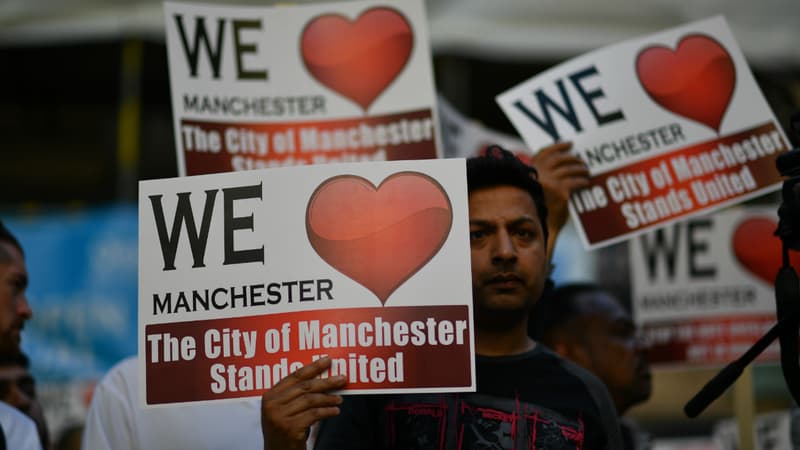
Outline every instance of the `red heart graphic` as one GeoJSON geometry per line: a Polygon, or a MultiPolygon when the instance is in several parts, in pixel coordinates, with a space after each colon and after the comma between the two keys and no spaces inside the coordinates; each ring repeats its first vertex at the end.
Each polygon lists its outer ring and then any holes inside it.
{"type": "Polygon", "coordinates": [[[354,23],[341,16],[331,14],[317,17],[306,26],[301,36],[301,54],[307,69],[319,82],[360,105],[365,112],[369,106],[400,73],[408,61],[413,45],[413,32],[408,22],[398,11],[383,6],[366,10],[354,23]]]}
{"type": "Polygon", "coordinates": [[[337,176],[322,183],[310,198],[306,213],[307,234],[312,247],[328,264],[374,293],[383,304],[394,291],[426,264],[439,250],[446,240],[452,223],[452,211],[449,198],[440,184],[428,176],[418,172],[401,172],[387,177],[377,189],[369,181],[354,175],[337,176]]]}
{"type": "Polygon", "coordinates": [[[735,67],[729,54],[722,45],[709,36],[696,34],[683,37],[674,52],[667,47],[657,46],[648,47],[640,52],[636,61],[636,72],[641,84],[651,99],[669,111],[707,125],[718,132],[721,123],[734,91],[736,79],[735,67]]]}
{"type": "MultiPolygon", "coordinates": [[[[769,284],[774,284],[777,273],[782,264],[782,249],[781,240],[773,234],[777,227],[777,223],[772,219],[764,217],[753,217],[742,221],[735,230],[732,244],[736,258],[746,269],[769,284]]],[[[796,271],[800,271],[800,253],[790,251],[790,263],[796,271]]]]}

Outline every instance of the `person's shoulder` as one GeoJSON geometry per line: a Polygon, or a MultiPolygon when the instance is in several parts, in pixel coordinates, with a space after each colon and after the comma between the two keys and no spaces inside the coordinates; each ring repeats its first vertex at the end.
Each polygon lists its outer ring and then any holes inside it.
{"type": "Polygon", "coordinates": [[[107,373],[103,377],[101,382],[106,381],[110,381],[115,379],[136,380],[138,373],[138,360],[136,356],[130,356],[120,361],[109,369],[107,373]]]}
{"type": "Polygon", "coordinates": [[[599,389],[605,391],[605,384],[591,372],[568,359],[563,357],[545,346],[539,343],[537,350],[542,354],[542,358],[555,366],[580,380],[589,390],[599,389]]]}
{"type": "Polygon", "coordinates": [[[33,420],[12,406],[4,402],[0,402],[0,423],[4,424],[4,429],[7,430],[6,424],[28,423],[33,424],[33,420]]]}
{"type": "Polygon", "coordinates": [[[584,387],[588,396],[587,401],[593,405],[593,409],[597,411],[597,417],[600,421],[604,430],[605,438],[605,446],[602,448],[612,450],[622,448],[622,440],[620,434],[620,429],[616,410],[606,386],[597,376],[575,363],[545,348],[548,353],[552,354],[556,362],[559,366],[560,370],[578,380],[584,387]]]}
{"type": "Polygon", "coordinates": [[[138,365],[136,356],[131,356],[120,361],[105,373],[95,386],[93,398],[97,398],[118,397],[127,399],[135,395],[138,389],[138,365]]]}
{"type": "Polygon", "coordinates": [[[6,440],[9,449],[31,449],[42,448],[35,445],[39,440],[37,429],[33,420],[15,408],[3,402],[0,402],[0,421],[6,440]]]}

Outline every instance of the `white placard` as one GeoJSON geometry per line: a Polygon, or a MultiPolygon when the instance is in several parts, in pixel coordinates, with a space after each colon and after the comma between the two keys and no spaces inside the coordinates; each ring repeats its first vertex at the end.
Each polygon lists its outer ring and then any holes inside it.
{"type": "Polygon", "coordinates": [[[746,200],[776,189],[781,179],[775,167],[775,157],[791,148],[759,89],[724,18],[714,17],[593,51],[559,65],[499,95],[496,100],[531,149],[537,149],[559,140],[573,140],[575,153],[586,162],[591,172],[590,186],[572,195],[570,209],[586,248],[594,248],[627,239],[643,231],[746,200]]]}
{"type": "Polygon", "coordinates": [[[141,182],[139,202],[139,347],[141,392],[147,405],[258,396],[292,371],[326,354],[333,359],[332,373],[348,376],[348,393],[471,391],[475,388],[471,282],[465,161],[461,159],[438,160],[318,165],[217,174],[141,182]]]}
{"type": "Polygon", "coordinates": [[[424,6],[421,0],[399,2],[358,1],[289,6],[221,6],[168,2],[164,4],[175,135],[180,175],[190,175],[315,163],[432,158],[440,156],[430,50],[424,6]]]}

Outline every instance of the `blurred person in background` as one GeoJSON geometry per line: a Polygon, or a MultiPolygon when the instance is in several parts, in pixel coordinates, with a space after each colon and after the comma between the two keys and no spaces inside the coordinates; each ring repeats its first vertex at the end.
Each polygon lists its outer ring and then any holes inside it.
{"type": "Polygon", "coordinates": [[[148,450],[152,449],[197,450],[259,449],[263,446],[258,413],[260,409],[260,399],[238,399],[221,402],[166,406],[147,409],[140,405],[138,366],[136,356],[121,361],[108,372],[95,387],[83,432],[81,448],[85,450],[148,450]]]}
{"type": "Polygon", "coordinates": [[[53,448],[53,450],[80,450],[81,446],[81,442],[84,426],[81,424],[76,424],[67,427],[62,431],[53,448]]]}
{"type": "Polygon", "coordinates": [[[613,295],[597,285],[589,283],[573,283],[557,287],[544,297],[533,313],[537,321],[530,321],[529,334],[564,357],[577,363],[594,374],[604,382],[613,400],[621,424],[624,450],[650,448],[649,436],[638,428],[633,422],[622,417],[630,408],[649,399],[652,391],[651,373],[645,352],[630,314],[613,295]]]}
{"type": "Polygon", "coordinates": [[[16,408],[32,419],[36,424],[43,449],[51,448],[48,428],[43,409],[36,396],[35,381],[29,370],[30,361],[24,353],[20,352],[16,356],[0,355],[0,400],[16,408]]]}
{"type": "MultiPolygon", "coordinates": [[[[21,333],[25,322],[33,316],[26,297],[26,290],[28,286],[28,274],[21,245],[0,220],[0,357],[15,358],[20,354],[21,333]]],[[[42,448],[35,423],[28,417],[10,405],[0,402],[0,449],[19,450],[37,450],[42,448]]]]}

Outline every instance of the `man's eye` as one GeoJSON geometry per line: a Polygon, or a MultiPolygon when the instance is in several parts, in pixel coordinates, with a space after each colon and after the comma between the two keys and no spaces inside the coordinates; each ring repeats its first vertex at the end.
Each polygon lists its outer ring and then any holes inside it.
{"type": "Polygon", "coordinates": [[[519,237],[525,239],[533,239],[535,236],[535,232],[525,229],[518,229],[520,230],[516,230],[515,234],[519,237]]]}
{"type": "Polygon", "coordinates": [[[473,230],[475,231],[470,231],[470,239],[473,240],[478,240],[484,237],[485,237],[485,232],[481,230],[473,230]]]}
{"type": "Polygon", "coordinates": [[[14,280],[13,285],[14,288],[17,293],[26,291],[27,285],[27,281],[24,279],[18,279],[14,280]]]}

